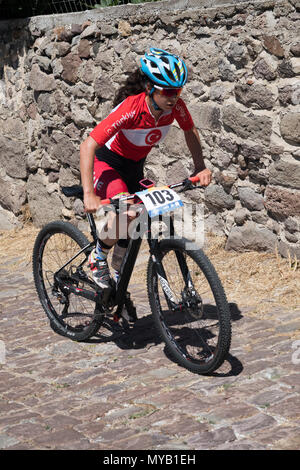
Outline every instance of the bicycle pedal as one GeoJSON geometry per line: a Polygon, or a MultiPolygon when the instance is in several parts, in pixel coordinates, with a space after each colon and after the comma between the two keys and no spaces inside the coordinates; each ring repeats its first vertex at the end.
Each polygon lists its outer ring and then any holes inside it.
{"type": "Polygon", "coordinates": [[[118,307],[118,308],[116,311],[113,316],[113,321],[116,323],[118,323],[122,317],[126,322],[131,323],[135,323],[137,320],[136,309],[132,306],[128,312],[128,310],[125,305],[122,308],[118,307]]]}
{"type": "Polygon", "coordinates": [[[119,321],[121,317],[121,316],[114,314],[113,316],[113,320],[115,323],[119,323],[119,321]]]}

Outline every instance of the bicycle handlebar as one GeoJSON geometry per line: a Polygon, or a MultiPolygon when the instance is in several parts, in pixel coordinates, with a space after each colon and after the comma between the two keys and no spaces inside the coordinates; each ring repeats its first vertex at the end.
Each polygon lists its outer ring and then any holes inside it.
{"type": "MultiPolygon", "coordinates": [[[[135,194],[131,194],[127,196],[121,196],[120,198],[116,199],[108,198],[110,199],[105,199],[101,200],[101,205],[105,205],[114,204],[119,205],[118,201],[122,200],[123,201],[127,200],[132,199],[137,195],[135,194]]],[[[190,182],[194,184],[195,184],[199,181],[199,177],[196,176],[190,177],[183,181],[182,182],[169,185],[165,185],[171,189],[177,187],[183,186],[187,186],[187,183],[190,182]]],[[[187,189],[189,189],[188,186],[187,189]]]]}

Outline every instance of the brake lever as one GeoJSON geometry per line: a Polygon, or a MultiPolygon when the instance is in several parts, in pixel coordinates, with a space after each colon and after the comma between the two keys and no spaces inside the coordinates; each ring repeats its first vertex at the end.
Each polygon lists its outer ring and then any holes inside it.
{"type": "Polygon", "coordinates": [[[189,178],[186,178],[183,182],[184,185],[183,185],[182,189],[178,190],[178,193],[185,192],[183,191],[197,189],[197,185],[196,187],[189,178]]]}

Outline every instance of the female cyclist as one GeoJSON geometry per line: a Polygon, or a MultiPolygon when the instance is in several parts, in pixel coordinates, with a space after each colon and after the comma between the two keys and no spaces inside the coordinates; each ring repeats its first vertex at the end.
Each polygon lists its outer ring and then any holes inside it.
{"type": "MultiPolygon", "coordinates": [[[[199,135],[191,116],[184,102],[180,97],[181,91],[187,80],[187,69],[185,63],[178,57],[160,49],[150,47],[150,54],[146,53],[141,60],[141,66],[129,76],[124,86],[120,88],[116,96],[112,112],[101,122],[94,129],[80,147],[80,165],[81,177],[84,193],[84,204],[86,212],[94,212],[99,208],[101,199],[116,197],[126,194],[133,193],[140,189],[138,182],[143,178],[143,166],[147,155],[153,147],[164,139],[175,118],[184,132],[185,139],[192,156],[195,168],[194,175],[198,175],[201,185],[206,186],[211,182],[211,171],[205,168],[199,135]]],[[[108,237],[109,230],[105,230],[99,239],[96,247],[91,254],[89,259],[94,281],[102,288],[109,286],[110,274],[106,258],[109,251],[115,244],[125,247],[127,243],[126,236],[118,241],[119,236],[112,238],[108,237]]],[[[118,219],[115,214],[108,221],[109,228],[114,229],[118,235],[118,219]]],[[[129,210],[127,213],[129,222],[135,217],[135,213],[129,210]]]]}

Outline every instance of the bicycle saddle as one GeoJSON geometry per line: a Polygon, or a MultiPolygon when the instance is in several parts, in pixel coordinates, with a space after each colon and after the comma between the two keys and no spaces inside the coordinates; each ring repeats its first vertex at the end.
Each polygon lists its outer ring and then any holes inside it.
{"type": "Polygon", "coordinates": [[[83,199],[83,190],[82,186],[78,185],[75,185],[67,187],[62,187],[62,191],[65,196],[70,197],[76,197],[82,199],[83,199]]]}

